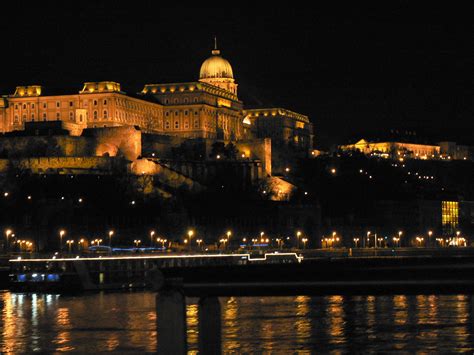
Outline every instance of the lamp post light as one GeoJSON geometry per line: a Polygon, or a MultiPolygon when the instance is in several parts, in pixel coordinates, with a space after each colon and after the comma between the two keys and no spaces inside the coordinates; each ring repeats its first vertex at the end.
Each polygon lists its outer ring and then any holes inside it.
{"type": "Polygon", "coordinates": [[[153,245],[153,240],[154,240],[153,238],[155,234],[155,231],[153,230],[151,231],[150,232],[150,247],[154,246],[153,245]]]}
{"type": "Polygon", "coordinates": [[[6,248],[8,252],[9,248],[10,243],[9,238],[12,233],[12,230],[11,229],[7,229],[5,232],[6,238],[6,248]]]}
{"type": "Polygon", "coordinates": [[[226,242],[229,240],[225,238],[223,238],[219,241],[223,244],[223,248],[225,251],[226,247],[226,242]]]}
{"type": "Polygon", "coordinates": [[[371,231],[368,231],[367,234],[367,247],[370,247],[370,239],[371,231]]]}
{"type": "Polygon", "coordinates": [[[297,241],[297,249],[298,249],[300,248],[299,243],[300,236],[302,235],[301,231],[297,231],[296,233],[297,241]]]}
{"type": "Polygon", "coordinates": [[[141,242],[141,240],[136,240],[138,239],[134,240],[135,247],[138,248],[138,247],[141,242]]]}
{"type": "Polygon", "coordinates": [[[395,246],[398,246],[399,248],[400,244],[399,246],[400,238],[398,237],[393,237],[393,239],[395,246]]]}
{"type": "Polygon", "coordinates": [[[74,242],[74,240],[67,240],[66,242],[68,245],[68,249],[70,255],[71,253],[72,245],[74,242]]]}
{"type": "Polygon", "coordinates": [[[111,242],[113,234],[114,236],[114,231],[112,230],[111,229],[108,233],[109,239],[109,247],[111,247],[111,242]]]}
{"type": "Polygon", "coordinates": [[[60,238],[60,251],[62,251],[62,240],[63,236],[67,233],[66,232],[65,230],[60,230],[59,234],[60,238]]]}
{"type": "Polygon", "coordinates": [[[79,250],[83,250],[83,245],[85,240],[82,238],[81,238],[78,243],[79,250]]]}
{"type": "Polygon", "coordinates": [[[399,232],[398,230],[398,239],[397,243],[398,241],[398,245],[400,248],[401,244],[401,238],[403,233],[404,232],[400,230],[399,232]]]}
{"type": "Polygon", "coordinates": [[[198,245],[199,249],[201,249],[201,244],[203,240],[201,239],[197,239],[196,241],[198,245]]]}
{"type": "Polygon", "coordinates": [[[353,238],[354,244],[356,249],[357,247],[358,249],[359,238],[353,238]]]}
{"type": "Polygon", "coordinates": [[[302,238],[303,246],[304,244],[304,249],[306,249],[306,244],[308,240],[307,238],[302,238]]]}
{"type": "Polygon", "coordinates": [[[187,233],[189,240],[189,244],[191,247],[192,243],[192,238],[194,234],[194,232],[191,228],[190,231],[189,229],[187,233]]]}
{"type": "Polygon", "coordinates": [[[417,242],[420,247],[422,246],[422,241],[423,243],[424,238],[420,237],[416,237],[417,242]]]}
{"type": "Polygon", "coordinates": [[[433,234],[433,232],[434,231],[430,230],[428,232],[428,239],[429,237],[428,242],[428,246],[431,247],[431,238],[433,234]]]}

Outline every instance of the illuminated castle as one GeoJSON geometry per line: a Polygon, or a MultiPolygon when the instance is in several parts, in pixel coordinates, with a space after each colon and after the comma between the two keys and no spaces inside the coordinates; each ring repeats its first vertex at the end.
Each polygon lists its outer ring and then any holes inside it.
{"type": "Polygon", "coordinates": [[[185,139],[194,138],[235,142],[260,138],[271,138],[273,149],[276,145],[285,148],[290,146],[306,154],[312,149],[313,129],[308,117],[282,108],[244,109],[244,105],[237,95],[237,84],[230,64],[215,46],[210,57],[202,63],[198,81],[179,83],[157,84],[146,84],[141,92],[135,95],[129,95],[122,91],[120,84],[112,81],[84,83],[82,90],[74,94],[44,95],[40,85],[19,86],[12,95],[6,95],[0,98],[0,133],[25,130],[25,124],[34,125],[38,122],[60,121],[63,128],[73,136],[80,136],[84,129],[105,128],[124,126],[138,127],[144,133],[165,136],[173,136],[185,139]]]}

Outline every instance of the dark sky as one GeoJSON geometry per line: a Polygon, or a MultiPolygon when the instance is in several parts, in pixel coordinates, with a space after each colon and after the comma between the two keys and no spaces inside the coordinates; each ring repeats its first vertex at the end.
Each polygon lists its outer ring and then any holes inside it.
{"type": "Polygon", "coordinates": [[[342,2],[333,8],[269,8],[262,11],[246,7],[239,9],[211,8],[162,8],[160,2],[130,1],[114,2],[62,2],[38,2],[37,9],[21,3],[5,11],[0,22],[2,67],[0,78],[0,94],[12,94],[16,85],[39,84],[56,91],[78,92],[85,81],[111,80],[120,82],[124,91],[137,92],[147,83],[191,81],[197,80],[200,64],[210,53],[215,33],[223,56],[231,62],[243,104],[280,106],[309,115],[316,128],[316,142],[324,146],[364,132],[400,128],[416,128],[419,133],[439,139],[474,140],[473,70],[474,66],[474,8],[410,7],[408,2],[395,2],[389,7],[359,7],[345,8],[342,2]]]}

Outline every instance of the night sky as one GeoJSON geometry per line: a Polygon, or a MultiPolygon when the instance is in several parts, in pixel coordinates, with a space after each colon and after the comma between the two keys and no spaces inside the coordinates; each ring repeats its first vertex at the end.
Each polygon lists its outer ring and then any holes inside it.
{"type": "Polygon", "coordinates": [[[0,22],[2,66],[0,81],[0,94],[12,94],[17,85],[39,84],[53,92],[73,93],[79,91],[85,81],[110,80],[120,82],[125,92],[139,92],[145,83],[197,81],[201,62],[209,56],[215,33],[223,56],[231,62],[239,89],[239,96],[247,106],[267,105],[280,106],[309,115],[316,128],[316,144],[323,148],[366,132],[382,131],[392,128],[414,128],[419,135],[435,139],[451,139],[474,144],[473,70],[474,66],[474,8],[411,8],[403,2],[381,8],[357,7],[345,8],[341,2],[336,8],[297,9],[273,8],[262,11],[247,7],[240,9],[208,8],[162,8],[159,2],[127,2],[127,7],[111,1],[100,4],[77,2],[37,2],[37,8],[21,3],[4,11],[0,22]]]}

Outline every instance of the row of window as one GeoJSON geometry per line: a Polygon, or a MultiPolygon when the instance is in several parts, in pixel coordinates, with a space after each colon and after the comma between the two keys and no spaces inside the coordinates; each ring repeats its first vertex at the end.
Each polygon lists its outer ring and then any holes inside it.
{"type": "MultiPolygon", "coordinates": [[[[167,111],[166,111],[165,114],[166,118],[167,117],[173,112],[167,111]]],[[[187,116],[188,116],[189,112],[188,110],[184,110],[184,115],[187,116]]],[[[178,116],[180,112],[181,111],[175,111],[174,114],[176,116],[178,116]]],[[[197,116],[199,114],[198,111],[194,111],[194,115],[197,116]]]]}
{"type": "MultiPolygon", "coordinates": [[[[189,102],[188,98],[184,98],[183,102],[184,104],[188,104],[189,102]]],[[[174,104],[176,104],[180,103],[178,99],[176,97],[173,101],[174,104]]],[[[170,104],[171,100],[169,99],[165,99],[165,104],[170,104]]],[[[198,99],[196,96],[193,100],[194,103],[198,103],[198,99]]]]}
{"type": "MultiPolygon", "coordinates": [[[[184,120],[183,127],[185,129],[189,129],[190,127],[189,121],[188,120],[184,120]]],[[[175,120],[177,121],[174,121],[174,129],[180,129],[180,124],[179,120],[175,120]]],[[[170,129],[171,125],[171,121],[167,120],[165,122],[165,129],[170,129]]],[[[199,119],[195,118],[197,119],[194,119],[194,128],[199,128],[199,119]]]]}
{"type": "MultiPolygon", "coordinates": [[[[35,108],[35,103],[23,103],[22,105],[18,104],[15,104],[15,110],[18,110],[21,106],[23,109],[27,109],[27,106],[31,106],[31,110],[35,108]]],[[[61,106],[61,102],[59,101],[57,101],[55,106],[57,107],[55,108],[60,108],[61,106]]],[[[73,101],[69,101],[69,107],[74,107],[74,103],[73,101]]],[[[98,101],[94,99],[93,103],[94,107],[98,105],[98,101]]],[[[42,106],[45,110],[47,107],[47,102],[44,102],[42,106]]],[[[107,101],[105,98],[103,101],[104,106],[105,105],[107,105],[107,101]]],[[[85,106],[87,106],[87,101],[85,101],[85,106]]]]}

